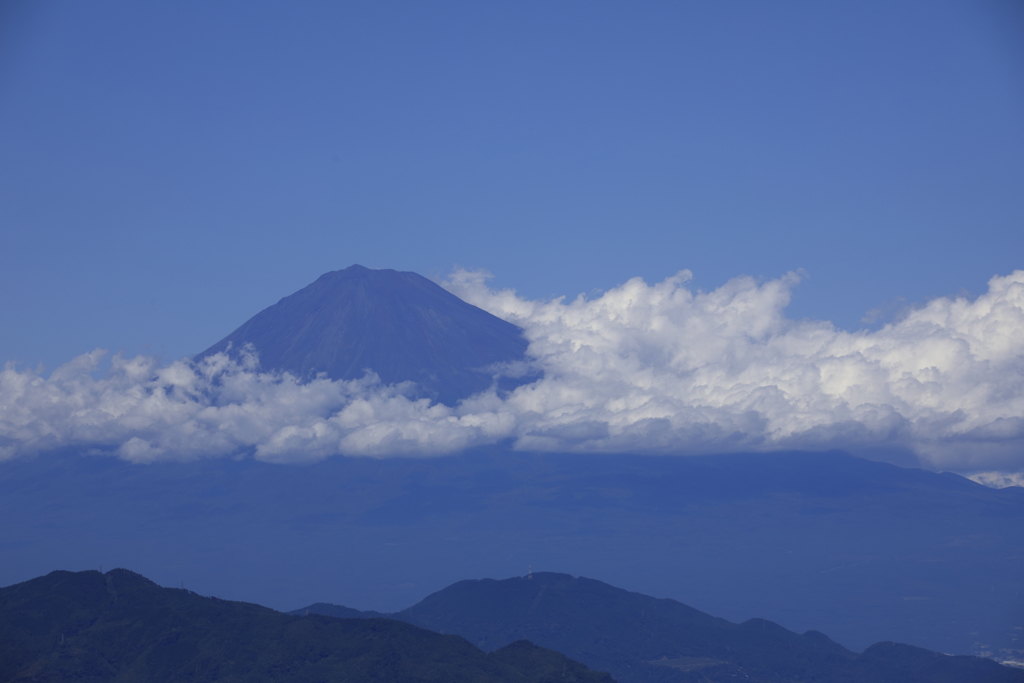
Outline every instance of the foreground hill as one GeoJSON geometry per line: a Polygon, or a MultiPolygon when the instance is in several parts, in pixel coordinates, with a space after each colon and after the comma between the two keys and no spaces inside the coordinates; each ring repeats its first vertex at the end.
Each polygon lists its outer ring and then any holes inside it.
{"type": "Polygon", "coordinates": [[[415,381],[422,394],[449,404],[488,388],[493,383],[493,365],[523,360],[527,345],[519,328],[465,302],[429,280],[413,272],[373,270],[357,265],[325,274],[310,285],[263,310],[219,342],[197,356],[197,360],[217,352],[236,353],[249,343],[257,350],[262,369],[287,371],[303,379],[322,373],[335,380],[360,379],[369,368],[386,384],[415,381]]]}
{"type": "MultiPolygon", "coordinates": [[[[707,614],[672,600],[655,598],[619,589],[598,581],[554,573],[538,573],[526,578],[461,581],[392,616],[437,632],[458,634],[485,650],[495,650],[522,638],[558,651],[593,668],[609,671],[621,683],[664,683],[744,681],[770,683],[834,683],[860,681],[883,683],[1024,683],[1024,673],[982,658],[944,655],[919,648],[892,643],[878,643],[857,655],[814,630],[800,635],[771,622],[755,618],[739,625],[707,614]]],[[[305,609],[327,615],[350,617],[359,615],[358,611],[319,603],[305,609]]]]}
{"type": "Polygon", "coordinates": [[[260,606],[203,597],[186,590],[162,588],[129,570],[114,570],[104,574],[94,571],[74,573],[60,571],[0,590],[0,681],[247,681],[441,682],[492,683],[612,683],[609,675],[593,672],[557,653],[520,641],[487,655],[458,636],[438,634],[391,619],[347,620],[317,616],[291,617],[260,606]]]}

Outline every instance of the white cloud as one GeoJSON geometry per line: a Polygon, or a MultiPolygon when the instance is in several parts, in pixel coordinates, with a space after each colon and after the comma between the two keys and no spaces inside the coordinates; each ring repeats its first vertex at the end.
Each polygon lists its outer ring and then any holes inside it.
{"type": "Polygon", "coordinates": [[[791,321],[784,314],[795,275],[761,284],[740,277],[709,293],[693,292],[684,286],[691,275],[686,271],[652,287],[637,278],[593,300],[534,302],[521,300],[512,291],[492,292],[485,287],[486,274],[459,271],[446,284],[462,298],[524,327],[547,379],[518,393],[508,401],[522,414],[535,414],[530,430],[520,433],[524,445],[558,447],[537,430],[590,422],[607,425],[608,435],[573,444],[577,447],[612,450],[638,448],[692,452],[741,449],[900,446],[914,450],[929,466],[945,469],[976,469],[995,464],[1006,467],[1024,464],[1024,270],[990,280],[988,292],[974,301],[940,298],[875,332],[847,333],[826,322],[791,321]]]}
{"type": "Polygon", "coordinates": [[[98,380],[92,375],[101,354],[87,354],[54,371],[49,378],[8,366],[0,374],[0,458],[73,444],[109,450],[134,461],[253,453],[256,458],[278,461],[318,459],[332,455],[436,455],[509,438],[521,449],[694,453],[791,448],[909,448],[929,467],[959,471],[1024,470],[1024,270],[990,280],[988,292],[974,301],[940,298],[875,332],[846,333],[825,322],[792,321],[784,316],[795,274],[762,283],[742,276],[711,292],[690,291],[688,271],[651,286],[636,278],[593,299],[529,301],[508,290],[489,290],[485,273],[459,270],[444,285],[460,297],[524,328],[535,364],[545,376],[504,398],[484,393],[453,408],[407,398],[400,387],[382,387],[374,376],[346,383],[322,379],[300,384],[293,377],[257,373],[252,358],[239,364],[217,355],[196,366],[184,360],[161,367],[152,358],[114,359],[110,371],[98,380]]]}
{"type": "Polygon", "coordinates": [[[968,478],[983,485],[993,488],[1007,488],[1013,486],[1024,487],[1024,472],[980,472],[974,474],[968,475],[968,478]]]}

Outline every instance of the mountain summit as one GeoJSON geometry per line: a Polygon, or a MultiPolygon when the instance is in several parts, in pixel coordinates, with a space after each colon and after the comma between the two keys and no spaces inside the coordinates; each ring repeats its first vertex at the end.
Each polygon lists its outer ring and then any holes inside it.
{"type": "Polygon", "coordinates": [[[375,270],[355,265],[343,270],[326,273],[310,285],[258,313],[226,337],[196,356],[196,360],[218,352],[237,354],[249,343],[257,352],[262,370],[286,371],[306,380],[322,372],[332,379],[357,379],[370,369],[387,384],[411,381],[418,383],[419,394],[449,404],[488,388],[494,381],[495,365],[523,360],[527,345],[520,328],[464,301],[417,273],[391,270],[375,270]]]}

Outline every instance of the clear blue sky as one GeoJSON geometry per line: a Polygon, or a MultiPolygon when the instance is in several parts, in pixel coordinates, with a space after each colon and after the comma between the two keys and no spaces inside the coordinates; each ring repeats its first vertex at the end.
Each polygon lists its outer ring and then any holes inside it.
{"type": "Polygon", "coordinates": [[[329,271],[355,263],[440,276],[456,264],[495,272],[495,283],[534,298],[607,289],[637,275],[654,282],[688,267],[705,290],[741,274],[770,277],[801,267],[810,275],[797,289],[789,315],[829,320],[855,330],[868,309],[963,292],[981,294],[989,277],[1024,267],[1024,10],[1010,0],[851,1],[847,2],[605,2],[411,3],[3,2],[0,14],[0,359],[53,367],[95,347],[162,354],[167,361],[202,350],[262,308],[329,271]]]}

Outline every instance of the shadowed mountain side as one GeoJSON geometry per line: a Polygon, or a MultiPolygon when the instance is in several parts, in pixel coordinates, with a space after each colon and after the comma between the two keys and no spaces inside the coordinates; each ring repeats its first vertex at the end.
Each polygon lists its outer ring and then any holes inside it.
{"type": "Polygon", "coordinates": [[[306,614],[317,614],[330,617],[347,619],[396,618],[394,614],[383,613],[371,610],[367,611],[363,611],[344,606],[318,602],[297,610],[291,611],[287,613],[296,616],[302,616],[306,614]]]}
{"type": "MultiPolygon", "coordinates": [[[[889,643],[877,644],[858,656],[815,630],[799,635],[769,621],[755,618],[738,625],[712,616],[670,599],[659,599],[619,589],[599,581],[554,573],[537,573],[525,578],[460,581],[391,616],[434,631],[461,635],[485,650],[493,650],[524,638],[563,653],[594,668],[610,671],[621,683],[687,683],[693,681],[810,682],[871,681],[893,683],[1024,683],[1024,673],[982,658],[949,656],[909,646],[889,643]]],[[[357,617],[357,611],[330,605],[311,605],[308,611],[357,617]]]]}
{"type": "Polygon", "coordinates": [[[501,683],[613,683],[607,674],[593,672],[559,654],[520,642],[488,655],[456,635],[441,635],[390,619],[346,620],[315,616],[297,618],[255,605],[202,597],[185,590],[163,588],[128,570],[112,570],[104,575],[97,572],[57,572],[0,590],[0,681],[248,681],[363,681],[501,683]]]}
{"type": "MultiPolygon", "coordinates": [[[[494,381],[494,365],[523,361],[528,344],[521,329],[465,302],[429,280],[413,272],[372,270],[355,264],[347,269],[327,273],[306,287],[258,313],[226,337],[195,357],[196,361],[216,352],[238,353],[249,343],[258,353],[261,369],[287,371],[305,380],[322,372],[336,381],[362,378],[369,368],[385,383],[417,382],[421,394],[448,404],[489,388],[494,381]]],[[[511,389],[523,382],[503,377],[500,388],[511,389]]]]}

